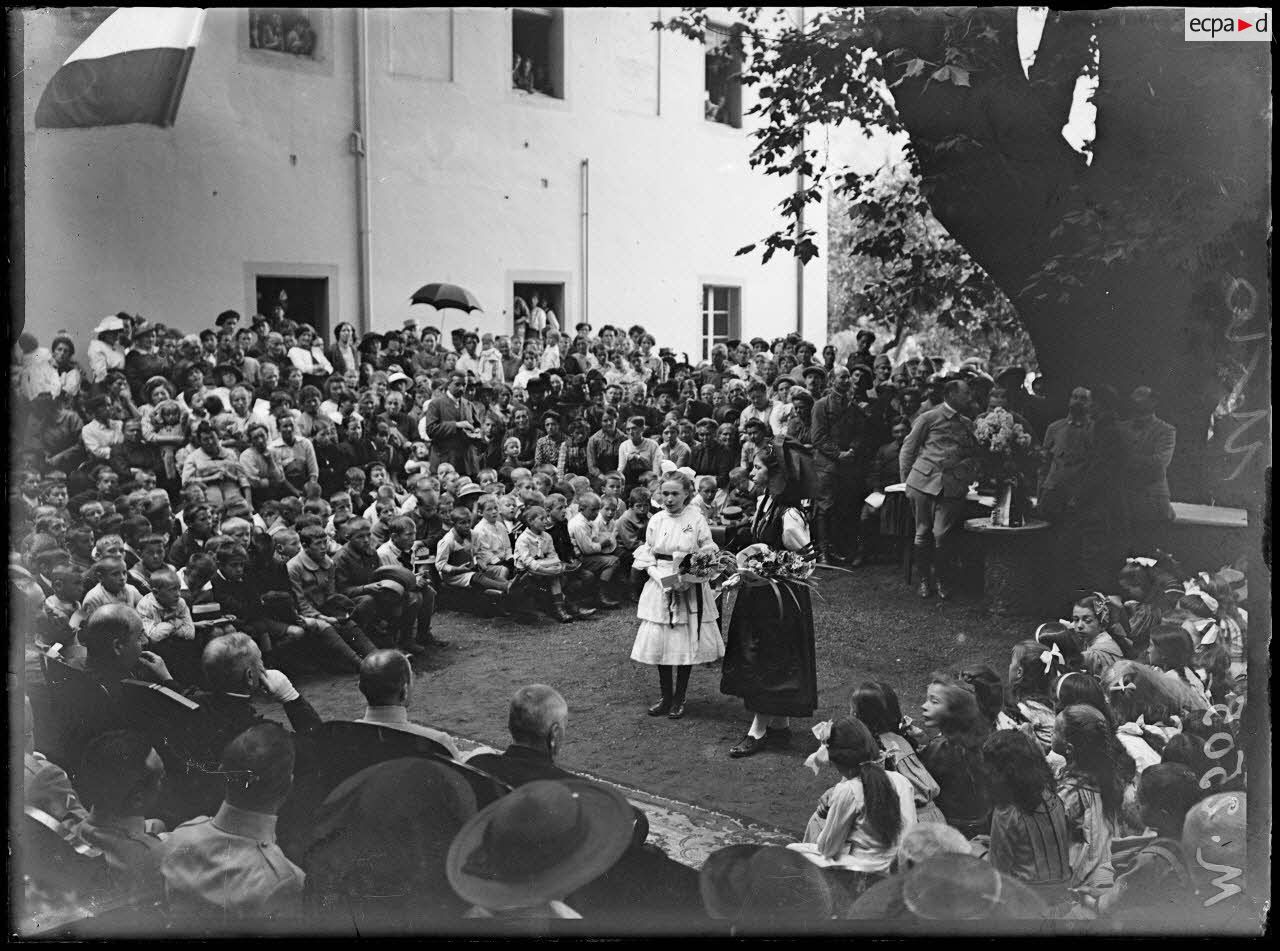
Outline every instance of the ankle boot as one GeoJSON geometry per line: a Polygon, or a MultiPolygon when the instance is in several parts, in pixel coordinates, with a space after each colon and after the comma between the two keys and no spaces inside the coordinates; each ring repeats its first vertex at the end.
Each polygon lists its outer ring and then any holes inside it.
{"type": "Polygon", "coordinates": [[[932,575],[933,551],[931,546],[916,545],[914,551],[914,560],[921,579],[919,588],[920,598],[930,598],[935,592],[932,575]]]}
{"type": "Polygon", "coordinates": [[[858,567],[870,560],[871,553],[878,526],[878,520],[872,519],[864,519],[859,521],[858,542],[858,553],[851,563],[851,567],[858,567]]]}
{"type": "Polygon", "coordinates": [[[567,611],[564,597],[561,595],[553,598],[549,613],[553,618],[562,623],[572,622],[575,618],[567,611]]]}

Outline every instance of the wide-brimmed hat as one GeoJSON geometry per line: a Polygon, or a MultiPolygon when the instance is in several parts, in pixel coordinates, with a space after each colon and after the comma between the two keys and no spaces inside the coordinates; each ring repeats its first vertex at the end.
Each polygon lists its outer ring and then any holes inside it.
{"type": "Polygon", "coordinates": [[[221,374],[226,373],[232,373],[236,378],[238,382],[243,382],[244,378],[244,374],[241,368],[233,364],[223,363],[214,367],[212,373],[215,378],[220,378],[221,374]]]}
{"type": "Polygon", "coordinates": [[[460,487],[455,497],[456,502],[464,499],[471,498],[483,494],[482,488],[478,484],[473,483],[460,487]]]}
{"type": "Polygon", "coordinates": [[[417,582],[413,572],[400,565],[381,565],[372,572],[372,581],[390,580],[396,582],[406,590],[413,590],[416,586],[417,582]]]}
{"type": "Polygon", "coordinates": [[[625,798],[613,789],[582,780],[538,780],[523,785],[487,806],[464,826],[452,842],[446,865],[449,882],[460,897],[484,909],[501,910],[534,906],[562,898],[596,879],[618,861],[631,841],[635,814],[625,798]]]}
{"type": "Polygon", "coordinates": [[[387,379],[387,384],[390,386],[400,382],[404,382],[412,384],[414,380],[402,371],[391,372],[387,379]]]}
{"type": "Polygon", "coordinates": [[[825,873],[802,854],[784,847],[747,844],[729,846],[709,855],[699,873],[699,886],[705,910],[711,918],[778,926],[793,925],[806,921],[821,922],[831,918],[834,902],[832,888],[825,873]]]}
{"type": "Polygon", "coordinates": [[[174,389],[173,385],[169,379],[161,375],[155,375],[147,379],[142,389],[143,396],[149,396],[154,387],[158,385],[164,385],[171,393],[174,389]]]}
{"type": "Polygon", "coordinates": [[[904,876],[902,890],[904,905],[917,919],[943,921],[1041,918],[1047,911],[1044,902],[1024,884],[1000,873],[987,861],[976,856],[953,853],[938,853],[915,866],[904,876]]]}
{"type": "Polygon", "coordinates": [[[124,321],[119,317],[115,315],[109,315],[101,319],[93,331],[94,335],[108,332],[124,330],[126,326],[124,321]]]}

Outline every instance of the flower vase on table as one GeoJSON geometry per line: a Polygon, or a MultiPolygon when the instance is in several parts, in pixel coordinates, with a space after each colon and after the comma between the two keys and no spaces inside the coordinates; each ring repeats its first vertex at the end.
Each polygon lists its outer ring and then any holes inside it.
{"type": "Polygon", "coordinates": [[[999,527],[1016,527],[1024,525],[1025,494],[1022,490],[1021,470],[1030,455],[1031,435],[1006,409],[998,406],[975,420],[975,437],[984,454],[987,472],[995,482],[996,502],[991,515],[991,525],[999,527]]]}
{"type": "Polygon", "coordinates": [[[1024,525],[1026,504],[1019,479],[1007,478],[997,482],[996,503],[989,518],[993,527],[1020,527],[1024,525]]]}

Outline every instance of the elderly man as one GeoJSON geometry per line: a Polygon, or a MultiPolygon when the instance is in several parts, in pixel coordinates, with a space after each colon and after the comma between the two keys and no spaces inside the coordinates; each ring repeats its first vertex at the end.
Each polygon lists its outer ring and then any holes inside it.
{"type": "Polygon", "coordinates": [[[919,416],[902,445],[899,457],[899,471],[915,513],[915,556],[921,572],[920,596],[925,599],[936,593],[944,601],[951,596],[948,558],[953,534],[962,522],[969,485],[978,475],[977,445],[973,432],[974,424],[967,414],[971,406],[971,396],[968,384],[962,380],[951,380],[945,386],[943,403],[919,416]]]}
{"type": "Polygon", "coordinates": [[[1137,549],[1147,551],[1159,541],[1159,527],[1174,518],[1166,472],[1175,452],[1177,431],[1175,427],[1157,417],[1158,397],[1149,386],[1139,386],[1129,395],[1133,415],[1119,427],[1126,449],[1125,456],[1120,462],[1124,474],[1127,506],[1132,526],[1132,540],[1137,549]]]}
{"type": "Polygon", "coordinates": [[[532,684],[520,688],[512,697],[509,710],[508,729],[513,741],[504,753],[491,752],[475,754],[467,762],[513,786],[540,779],[574,778],[574,774],[554,764],[554,760],[563,742],[568,720],[568,708],[564,698],[552,687],[541,684],[532,684]]]}
{"type": "Polygon", "coordinates": [[[335,590],[356,601],[367,596],[382,600],[385,609],[382,613],[395,637],[394,643],[399,649],[414,655],[424,654],[427,650],[417,642],[415,637],[423,596],[399,581],[379,580],[374,577],[384,565],[374,545],[371,524],[366,518],[353,518],[346,524],[347,542],[333,557],[335,590]]]}
{"type": "Polygon", "coordinates": [[[359,675],[359,688],[367,703],[364,716],[355,722],[380,726],[425,737],[439,744],[455,759],[462,758],[451,736],[443,731],[411,722],[408,717],[408,709],[412,701],[414,681],[414,675],[408,660],[397,650],[378,650],[368,655],[362,662],[359,675]]]}
{"type": "Polygon", "coordinates": [[[298,915],[305,874],[286,857],[275,841],[276,816],[292,787],[295,758],[293,737],[276,723],[258,723],[236,736],[225,748],[219,768],[227,777],[225,799],[214,817],[200,817],[178,827],[168,837],[161,866],[169,907],[176,920],[193,926],[222,925],[241,928],[245,920],[298,915]]]}

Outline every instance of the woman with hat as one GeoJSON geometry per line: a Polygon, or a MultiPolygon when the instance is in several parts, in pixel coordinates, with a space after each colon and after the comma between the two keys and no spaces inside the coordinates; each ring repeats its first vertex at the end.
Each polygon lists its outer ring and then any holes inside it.
{"type": "MultiPolygon", "coordinates": [[[[752,755],[767,747],[786,748],[791,740],[787,717],[811,717],[818,703],[813,619],[809,591],[802,585],[779,580],[777,593],[771,586],[740,587],[728,626],[720,692],[741,697],[753,719],[746,736],[728,752],[734,758],[752,755]]],[[[801,505],[801,486],[790,476],[784,441],[767,442],[756,454],[751,471],[752,482],[760,494],[749,532],[738,535],[746,544],[763,543],[773,549],[799,551],[810,546],[810,532],[801,505]]]]}
{"type": "MultiPolygon", "coordinates": [[[[629,802],[616,790],[580,779],[537,780],[524,784],[481,810],[461,828],[449,849],[446,865],[448,879],[457,895],[472,906],[466,918],[536,921],[582,918],[564,899],[607,872],[622,856],[632,839],[634,816],[629,802]]],[[[531,925],[538,931],[547,926],[531,925]]]]}
{"type": "Polygon", "coordinates": [[[155,375],[164,373],[168,369],[167,362],[155,345],[156,330],[153,324],[144,320],[134,327],[132,345],[126,354],[124,369],[134,396],[141,400],[141,388],[144,382],[155,375]]]}
{"type": "Polygon", "coordinates": [[[87,349],[88,368],[87,379],[88,384],[100,391],[109,370],[124,370],[126,358],[125,350],[120,339],[126,327],[124,320],[116,315],[109,315],[100,320],[94,329],[95,339],[90,342],[87,349]]]}

